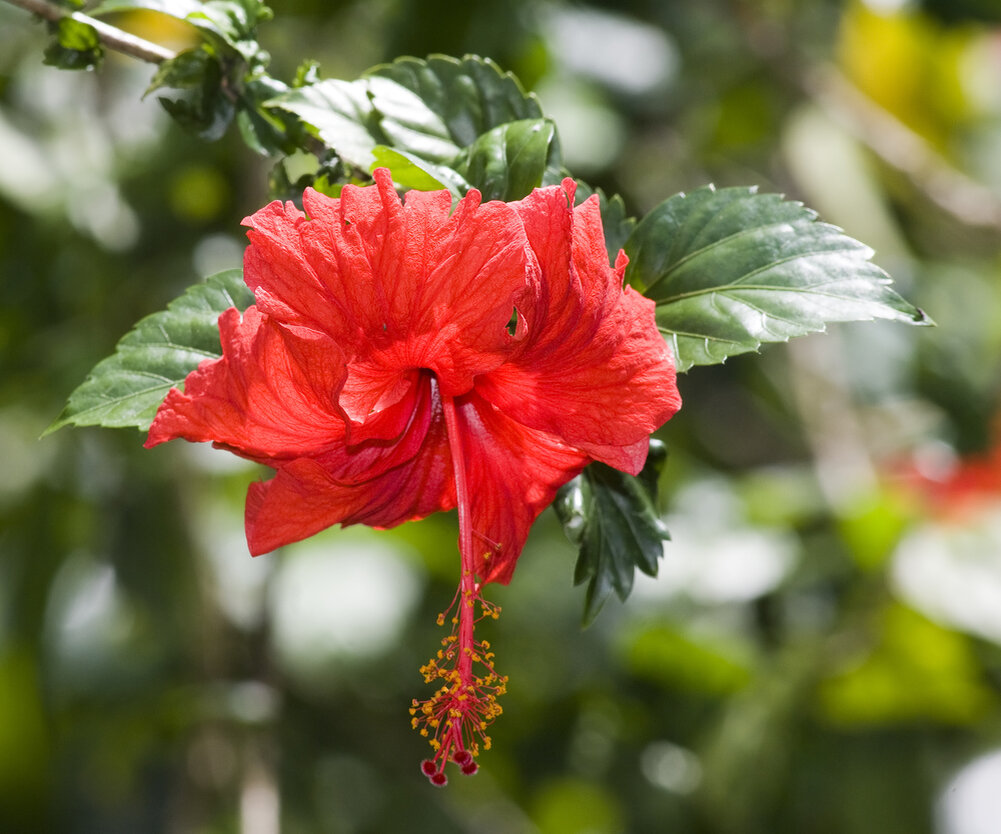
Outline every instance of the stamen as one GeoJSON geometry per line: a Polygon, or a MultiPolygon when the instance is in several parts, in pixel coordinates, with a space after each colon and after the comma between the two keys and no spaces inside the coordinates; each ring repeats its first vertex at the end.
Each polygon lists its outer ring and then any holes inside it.
{"type": "Polygon", "coordinates": [[[426,683],[440,682],[438,689],[429,699],[422,701],[414,700],[410,709],[412,727],[426,737],[434,755],[421,763],[421,771],[436,785],[445,785],[445,766],[450,760],[458,765],[463,774],[472,775],[479,769],[474,758],[491,746],[491,738],[486,732],[489,726],[503,711],[496,699],[506,691],[507,677],[498,674],[493,663],[494,654],[487,641],[475,641],[467,645],[461,638],[464,631],[463,622],[467,617],[475,623],[486,617],[495,618],[499,615],[500,607],[485,601],[475,592],[473,598],[457,596],[451,608],[439,616],[439,622],[451,621],[452,632],[442,639],[442,647],[420,670],[426,683]]]}
{"type": "Polygon", "coordinates": [[[450,760],[458,765],[463,774],[472,775],[479,768],[474,760],[481,750],[490,749],[491,741],[485,730],[503,712],[496,699],[506,691],[507,677],[497,674],[493,664],[494,655],[488,642],[474,639],[474,625],[483,618],[497,619],[501,608],[484,600],[475,573],[476,557],[484,555],[475,551],[462,441],[453,398],[443,397],[442,404],[453,465],[459,520],[459,546],[461,561],[460,583],[451,606],[437,617],[438,625],[452,624],[451,633],[442,640],[442,647],[420,670],[426,683],[442,682],[432,697],[423,701],[413,700],[411,708],[412,726],[427,738],[434,754],[421,765],[422,772],[437,786],[446,785],[445,766],[450,760]]]}

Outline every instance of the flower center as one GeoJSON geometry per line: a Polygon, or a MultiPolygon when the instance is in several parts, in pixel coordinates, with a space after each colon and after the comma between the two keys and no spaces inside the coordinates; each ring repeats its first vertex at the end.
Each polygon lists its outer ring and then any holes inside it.
{"type": "Polygon", "coordinates": [[[414,700],[411,708],[412,726],[428,739],[435,754],[421,764],[422,770],[434,785],[443,786],[448,781],[443,769],[449,761],[454,761],[467,776],[478,770],[474,759],[482,749],[489,749],[491,741],[486,732],[489,725],[503,711],[496,699],[506,691],[507,678],[496,673],[489,643],[475,640],[474,629],[476,622],[486,617],[497,619],[500,608],[484,600],[474,574],[475,558],[467,481],[458,420],[453,399],[443,396],[442,401],[455,477],[459,523],[459,545],[461,560],[461,574],[459,587],[449,609],[438,616],[439,626],[450,620],[452,629],[435,656],[420,670],[427,684],[440,680],[441,684],[432,697],[424,701],[414,700]]]}

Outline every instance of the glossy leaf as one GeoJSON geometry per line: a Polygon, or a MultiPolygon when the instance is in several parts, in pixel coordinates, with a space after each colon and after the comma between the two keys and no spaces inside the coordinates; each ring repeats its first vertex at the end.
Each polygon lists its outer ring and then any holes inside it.
{"type": "Polygon", "coordinates": [[[501,125],[482,134],[460,157],[455,167],[471,186],[480,189],[484,200],[512,201],[520,199],[542,184],[548,161],[550,148],[555,136],[555,127],[551,121],[544,119],[526,119],[501,125]]]}
{"type": "MultiPolygon", "coordinates": [[[[461,59],[440,55],[433,55],[425,60],[409,57],[399,59],[390,64],[377,66],[365,74],[369,77],[389,79],[414,94],[444,128],[444,133],[457,150],[467,147],[486,132],[505,123],[525,119],[538,119],[544,116],[537,97],[526,92],[513,74],[503,72],[493,61],[475,56],[467,56],[461,59]]],[[[387,113],[385,128],[392,133],[394,114],[387,113]]]]}
{"type": "Polygon", "coordinates": [[[785,201],[779,195],[760,195],[750,188],[704,189],[674,196],[652,210],[636,227],[625,247],[630,260],[625,279],[657,303],[657,324],[673,349],[679,370],[725,361],[726,357],[758,349],[762,343],[777,342],[824,329],[828,322],[883,319],[919,324],[931,323],[925,314],[901,298],[890,286],[890,277],[870,261],[872,250],[830,225],[818,221],[815,213],[796,202],[785,201]]]}
{"type": "Polygon", "coordinates": [[[392,171],[394,182],[403,188],[427,191],[448,188],[457,200],[472,187],[458,172],[447,166],[428,162],[414,154],[400,151],[384,145],[377,145],[373,152],[375,167],[387,167],[392,171]]]}
{"type": "Polygon", "coordinates": [[[622,601],[631,593],[636,568],[651,576],[656,575],[664,541],[670,538],[656,508],[657,482],[667,457],[666,447],[659,440],[651,439],[647,463],[639,476],[635,477],[599,463],[593,463],[580,475],[561,489],[553,506],[569,539],[580,547],[574,577],[575,584],[588,583],[585,599],[584,624],[592,622],[613,590],[622,601]]]}
{"type": "Polygon", "coordinates": [[[469,186],[480,187],[481,179],[493,196],[503,192],[520,199],[532,188],[514,193],[524,183],[544,184],[559,181],[561,176],[559,144],[551,124],[544,121],[537,99],[523,91],[513,75],[502,73],[491,61],[474,57],[455,59],[434,55],[426,61],[408,58],[375,68],[355,82],[328,80],[291,90],[267,103],[269,107],[294,114],[306,125],[306,129],[350,165],[364,171],[393,159],[403,166],[398,183],[411,187],[428,187],[426,176],[452,189],[459,197],[469,186]],[[540,174],[539,156],[542,143],[545,151],[540,174]],[[519,128],[507,128],[508,123],[523,123],[519,128]],[[507,162],[516,166],[514,171],[506,171],[507,162]]]}
{"type": "Polygon", "coordinates": [[[72,393],[64,410],[46,432],[51,432],[66,425],[148,428],[159,405],[171,387],[181,385],[186,376],[203,361],[221,356],[221,351],[217,320],[221,312],[233,306],[243,310],[253,302],[253,294],[244,283],[241,270],[235,269],[219,273],[190,288],[163,311],[145,317],[118,343],[114,354],[99,362],[80,386],[72,393]]]}

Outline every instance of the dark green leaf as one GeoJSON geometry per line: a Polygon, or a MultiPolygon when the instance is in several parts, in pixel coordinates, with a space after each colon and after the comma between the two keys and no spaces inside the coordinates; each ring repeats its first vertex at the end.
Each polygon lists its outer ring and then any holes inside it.
{"type": "Polygon", "coordinates": [[[148,428],[159,405],[171,387],[181,385],[188,374],[204,360],[220,357],[221,351],[217,322],[220,312],[234,306],[242,310],[253,303],[253,294],[243,282],[241,270],[235,269],[219,273],[192,287],[168,305],[167,309],[144,318],[120,340],[113,355],[99,362],[84,381],[71,395],[62,413],[47,430],[47,434],[66,425],[148,428]]]}
{"type": "Polygon", "coordinates": [[[921,324],[931,323],[927,316],[891,290],[889,276],[869,261],[872,251],[837,228],[817,221],[815,213],[796,202],[785,201],[778,195],[757,195],[753,189],[705,187],[689,194],[675,195],[650,212],[637,226],[625,248],[630,259],[626,279],[657,303],[657,324],[673,348],[679,370],[725,361],[727,357],[757,349],[763,343],[780,341],[824,329],[827,322],[882,319],[921,324]]]}
{"type": "Polygon", "coordinates": [[[492,129],[478,137],[453,165],[471,186],[480,189],[484,200],[496,200],[510,201],[520,199],[541,185],[548,162],[550,147],[555,137],[555,129],[551,121],[539,118],[509,122],[492,129]]]}
{"type": "Polygon", "coordinates": [[[287,88],[283,83],[260,72],[247,80],[239,102],[237,117],[241,134],[247,146],[261,155],[290,154],[296,151],[296,144],[290,139],[289,126],[280,119],[279,115],[263,107],[264,102],[284,92],[287,88]]]}
{"type": "Polygon", "coordinates": [[[669,538],[656,507],[657,482],[667,456],[666,447],[659,441],[651,439],[647,463],[639,476],[634,477],[600,463],[593,463],[579,476],[561,489],[553,505],[569,539],[580,547],[574,578],[575,584],[588,583],[585,599],[584,624],[592,622],[613,590],[622,601],[631,593],[636,568],[651,576],[656,575],[665,540],[669,538]]]}
{"type": "MultiPolygon", "coordinates": [[[[449,56],[433,55],[425,60],[409,57],[399,59],[392,63],[376,67],[367,72],[365,76],[390,79],[416,96],[443,127],[443,133],[457,149],[466,148],[484,133],[505,123],[525,119],[538,119],[544,116],[536,96],[525,92],[513,74],[503,72],[493,61],[475,56],[467,56],[460,60],[449,56]]],[[[392,135],[394,115],[387,112],[385,129],[392,135]]]]}
{"type": "Polygon", "coordinates": [[[159,97],[161,104],[183,127],[210,141],[220,138],[226,131],[236,112],[236,102],[224,93],[222,87],[222,68],[217,58],[203,46],[179,54],[176,58],[163,62],[155,75],[148,92],[163,86],[182,91],[179,98],[159,97]]]}
{"type": "Polygon", "coordinates": [[[60,19],[53,27],[55,31],[55,39],[46,49],[44,55],[44,63],[63,69],[87,69],[97,66],[103,58],[104,52],[96,31],[93,27],[67,16],[60,19]]]}
{"type": "Polygon", "coordinates": [[[475,151],[467,149],[491,131],[514,121],[542,122],[541,108],[534,97],[525,93],[512,75],[502,73],[492,62],[471,56],[460,60],[434,55],[426,61],[410,58],[374,68],[356,82],[327,80],[292,90],[270,101],[267,106],[295,114],[310,132],[351,166],[368,172],[376,163],[376,146],[383,165],[394,151],[407,169],[404,178],[416,176],[414,167],[450,187],[460,187],[472,167],[495,189],[501,189],[518,198],[529,192],[515,193],[515,184],[557,182],[560,178],[560,154],[555,132],[549,127],[538,128],[538,134],[521,128],[484,138],[482,146],[475,151]],[[546,153],[541,177],[538,172],[537,146],[544,142],[546,153]],[[505,159],[518,165],[516,172],[504,171],[505,159]],[[453,175],[441,167],[459,169],[453,175]]]}

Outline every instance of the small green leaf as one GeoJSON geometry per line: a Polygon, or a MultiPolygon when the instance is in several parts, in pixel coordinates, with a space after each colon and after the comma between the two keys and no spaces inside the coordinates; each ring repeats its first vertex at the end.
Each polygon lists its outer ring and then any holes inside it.
{"type": "Polygon", "coordinates": [[[625,279],[656,302],[658,327],[673,347],[678,369],[723,362],[727,357],[758,349],[762,343],[780,341],[824,329],[828,322],[885,319],[928,325],[931,320],[890,288],[891,279],[870,261],[872,251],[837,228],[817,221],[816,214],[800,204],[745,188],[714,189],[710,187],[672,197],[651,211],[636,227],[625,248],[630,260],[625,279]]]}
{"type": "Polygon", "coordinates": [[[56,37],[44,52],[44,63],[63,69],[87,69],[97,66],[103,58],[104,51],[96,31],[92,26],[67,16],[62,18],[53,25],[56,37]]]}
{"type": "Polygon", "coordinates": [[[163,62],[155,75],[146,93],[164,86],[181,91],[180,98],[159,97],[160,103],[184,128],[209,141],[221,138],[232,121],[237,109],[235,101],[224,93],[222,87],[222,68],[220,62],[204,45],[181,53],[173,59],[163,62]]]}
{"type": "Polygon", "coordinates": [[[234,306],[241,310],[253,303],[253,294],[244,283],[241,270],[235,269],[219,273],[192,287],[168,305],[167,309],[144,318],[119,341],[114,354],[98,363],[85,380],[71,395],[65,409],[47,430],[45,435],[67,425],[148,428],[159,405],[171,387],[181,385],[188,374],[204,360],[218,358],[221,350],[217,321],[221,312],[234,306]]]}
{"type": "Polygon", "coordinates": [[[636,568],[651,576],[656,576],[659,558],[663,555],[663,542],[669,538],[656,507],[657,482],[667,457],[666,447],[659,440],[651,439],[647,462],[639,476],[634,477],[600,463],[593,463],[579,476],[561,489],[553,506],[569,539],[580,547],[574,577],[574,584],[588,583],[585,599],[584,625],[591,623],[613,590],[622,601],[631,593],[636,568]]]}
{"type": "Polygon", "coordinates": [[[384,145],[378,145],[373,150],[374,162],[371,168],[384,167],[390,169],[395,183],[404,188],[426,191],[448,188],[457,199],[468,191],[471,186],[460,174],[448,167],[428,162],[413,154],[400,151],[384,145]]]}
{"type": "Polygon", "coordinates": [[[509,201],[521,199],[541,184],[548,162],[550,148],[555,136],[555,127],[551,121],[539,118],[505,123],[480,135],[453,165],[471,186],[480,189],[484,200],[498,200],[509,201]]]}

